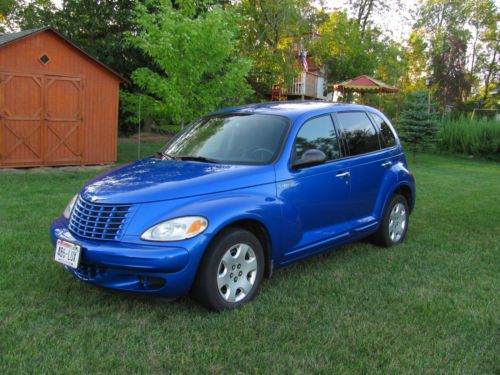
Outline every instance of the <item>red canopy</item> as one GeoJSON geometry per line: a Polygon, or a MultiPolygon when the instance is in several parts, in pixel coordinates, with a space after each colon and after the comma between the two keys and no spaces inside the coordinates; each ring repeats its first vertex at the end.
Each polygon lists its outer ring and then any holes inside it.
{"type": "Polygon", "coordinates": [[[350,91],[362,93],[375,93],[379,92],[388,93],[394,93],[399,91],[399,89],[365,75],[361,75],[361,76],[342,82],[335,84],[334,87],[335,90],[350,91]]]}

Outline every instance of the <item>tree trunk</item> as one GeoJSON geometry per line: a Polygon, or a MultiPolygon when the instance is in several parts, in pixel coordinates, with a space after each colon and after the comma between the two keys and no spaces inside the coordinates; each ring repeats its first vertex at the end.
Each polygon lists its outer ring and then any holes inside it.
{"type": "Polygon", "coordinates": [[[488,73],[485,82],[485,91],[484,95],[483,100],[486,101],[489,93],[489,86],[491,78],[492,73],[493,75],[493,70],[495,66],[497,53],[498,49],[495,49],[491,62],[489,66],[488,73]]]}
{"type": "Polygon", "coordinates": [[[142,130],[144,132],[150,133],[152,130],[153,125],[155,125],[155,121],[152,118],[148,117],[143,119],[142,130]]]}
{"type": "Polygon", "coordinates": [[[373,9],[374,1],[375,0],[369,0],[368,5],[368,7],[365,13],[364,18],[362,24],[361,34],[361,38],[364,39],[365,32],[368,21],[371,13],[373,9]]]}

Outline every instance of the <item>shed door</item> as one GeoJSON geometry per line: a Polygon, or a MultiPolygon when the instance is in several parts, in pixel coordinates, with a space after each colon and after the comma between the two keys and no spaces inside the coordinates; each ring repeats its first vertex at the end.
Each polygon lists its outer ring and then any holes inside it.
{"type": "Polygon", "coordinates": [[[43,111],[43,76],[31,74],[0,73],[0,165],[38,165],[42,163],[43,157],[42,121],[43,111]]]}
{"type": "Polygon", "coordinates": [[[82,86],[80,78],[71,78],[55,76],[46,76],[45,79],[45,121],[46,147],[44,159],[47,164],[54,164],[79,163],[82,155],[82,137],[81,133],[82,113],[82,86]]]}
{"type": "Polygon", "coordinates": [[[83,86],[80,78],[22,73],[0,72],[0,166],[26,166],[80,164],[83,150],[82,113],[83,86]]]}

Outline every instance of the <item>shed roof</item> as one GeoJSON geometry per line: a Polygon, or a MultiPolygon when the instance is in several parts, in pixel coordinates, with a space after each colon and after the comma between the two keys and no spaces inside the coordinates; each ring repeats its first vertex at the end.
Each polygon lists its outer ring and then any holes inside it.
{"type": "Polygon", "coordinates": [[[114,75],[123,82],[128,82],[128,80],[118,73],[78,46],[69,39],[60,33],[52,27],[43,27],[41,28],[24,30],[19,32],[4,34],[0,35],[0,48],[1,48],[25,38],[38,34],[42,32],[48,31],[52,32],[65,41],[73,47],[114,75]]]}

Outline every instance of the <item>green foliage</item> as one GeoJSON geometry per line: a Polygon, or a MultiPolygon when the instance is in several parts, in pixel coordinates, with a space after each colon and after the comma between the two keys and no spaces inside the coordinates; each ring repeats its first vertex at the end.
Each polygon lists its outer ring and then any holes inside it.
{"type": "Polygon", "coordinates": [[[318,61],[326,65],[328,80],[333,83],[349,79],[363,74],[372,75],[391,84],[397,84],[404,73],[404,63],[400,58],[400,46],[389,38],[383,37],[380,30],[367,26],[361,27],[357,20],[349,17],[346,12],[337,10],[332,12],[326,21],[320,25],[319,30],[321,37],[314,42],[312,48],[312,53],[318,61]]]}
{"type": "Polygon", "coordinates": [[[13,9],[15,2],[15,0],[0,0],[0,32],[1,32],[5,31],[1,24],[5,21],[7,15],[11,13],[13,9]]]}
{"type": "MultiPolygon", "coordinates": [[[[62,0],[61,8],[57,8],[52,0],[16,0],[8,22],[11,27],[15,26],[21,29],[27,29],[52,26],[87,52],[126,78],[137,68],[151,65],[149,59],[145,57],[141,50],[127,43],[125,39],[125,32],[137,33],[137,28],[133,20],[135,3],[144,3],[145,0],[104,0],[96,1],[62,0]]],[[[152,1],[150,6],[155,7],[152,1]]]]}
{"type": "Polygon", "coordinates": [[[312,31],[311,23],[315,22],[319,12],[315,11],[308,0],[243,0],[235,5],[235,9],[238,13],[241,30],[241,35],[239,41],[239,48],[242,54],[254,61],[249,76],[249,81],[258,96],[262,98],[267,98],[271,90],[271,86],[279,81],[289,82],[300,70],[296,62],[297,49],[300,37],[312,31]]]}
{"type": "Polygon", "coordinates": [[[435,135],[437,131],[437,124],[436,113],[432,109],[429,113],[428,103],[426,93],[422,91],[409,94],[404,106],[399,123],[402,138],[412,152],[414,162],[417,150],[421,150],[427,148],[435,139],[435,135]]]}
{"type": "Polygon", "coordinates": [[[197,15],[193,0],[188,0],[178,3],[178,7],[174,8],[170,0],[160,0],[155,12],[149,12],[146,6],[139,4],[136,9],[136,22],[141,31],[136,34],[129,34],[130,43],[140,49],[155,62],[156,69],[142,67],[134,71],[132,75],[133,82],[149,96],[147,102],[152,104],[148,111],[157,118],[169,118],[176,124],[186,123],[201,115],[219,108],[242,103],[252,92],[245,79],[252,65],[248,59],[237,56],[236,41],[238,30],[234,14],[217,5],[206,12],[197,15]]]}
{"type": "Polygon", "coordinates": [[[401,57],[405,64],[405,71],[402,76],[401,87],[404,92],[414,92],[426,89],[426,79],[429,75],[428,67],[427,63],[429,58],[428,44],[425,38],[425,35],[422,29],[412,31],[406,41],[406,45],[402,50],[402,55],[401,57]]]}
{"type": "Polygon", "coordinates": [[[11,2],[11,9],[5,20],[5,24],[8,28],[13,29],[18,28],[23,29],[30,29],[48,26],[54,26],[56,17],[57,9],[52,0],[15,0],[11,2]]]}
{"type": "Polygon", "coordinates": [[[333,11],[327,21],[321,25],[319,31],[322,36],[314,44],[312,51],[319,61],[327,65],[328,69],[328,79],[332,82],[339,82],[363,74],[371,74],[375,69],[377,65],[377,59],[371,48],[367,48],[369,44],[376,41],[375,35],[368,34],[364,40],[361,31],[356,20],[349,18],[346,12],[340,11],[333,11]]]}
{"type": "Polygon", "coordinates": [[[143,117],[154,120],[159,125],[185,121],[206,108],[259,98],[268,98],[271,86],[280,81],[286,86],[301,71],[296,59],[298,50],[305,49],[313,59],[311,66],[324,64],[328,85],[363,74],[367,74],[400,88],[403,93],[382,98],[368,98],[369,102],[396,116],[406,94],[426,89],[425,78],[433,76],[432,92],[442,110],[451,104],[454,113],[463,113],[471,107],[494,108],[498,104],[489,91],[499,86],[500,42],[498,27],[500,14],[495,0],[422,0],[418,2],[417,11],[411,14],[413,27],[409,36],[401,43],[395,41],[394,36],[377,28],[378,20],[395,10],[402,14],[407,5],[403,0],[345,0],[342,7],[328,13],[322,0],[317,4],[309,0],[101,0],[97,1],[61,0],[56,8],[54,0],[0,0],[0,31],[53,26],[85,50],[128,79],[135,72],[135,85],[123,85],[120,119],[121,129],[136,128],[137,92],[146,93],[148,97],[143,98],[143,117]],[[227,27],[210,28],[207,19],[216,19],[216,14],[227,27]],[[178,66],[165,66],[166,54],[178,66]],[[165,53],[151,47],[155,44],[165,46],[165,53]],[[222,72],[221,62],[235,69],[222,72]],[[241,81],[246,78],[255,95],[241,81]],[[213,97],[199,94],[215,90],[213,97]],[[136,3],[142,11],[135,12],[136,3]],[[178,24],[175,14],[182,18],[178,24]]]}
{"type": "Polygon", "coordinates": [[[500,161],[500,122],[497,120],[471,120],[464,117],[457,120],[445,121],[442,125],[438,135],[438,146],[441,150],[445,151],[470,155],[500,161]]]}
{"type": "MultiPolygon", "coordinates": [[[[423,31],[427,43],[429,47],[428,71],[432,72],[434,96],[438,98],[442,110],[448,105],[459,107],[470,95],[479,92],[478,82],[483,79],[485,88],[489,86],[490,82],[498,80],[498,55],[500,47],[500,38],[498,38],[498,28],[499,12],[494,0],[424,0],[419,7],[419,14],[415,27],[417,31],[423,31]]],[[[484,100],[488,95],[488,90],[486,90],[484,100]]]]}
{"type": "Polygon", "coordinates": [[[144,2],[144,0],[103,0],[97,1],[63,0],[61,9],[56,12],[54,22],[55,27],[79,46],[128,79],[132,72],[139,67],[150,66],[150,62],[139,49],[126,43],[125,32],[138,32],[133,20],[134,14],[133,10],[136,3],[144,2]]]}

